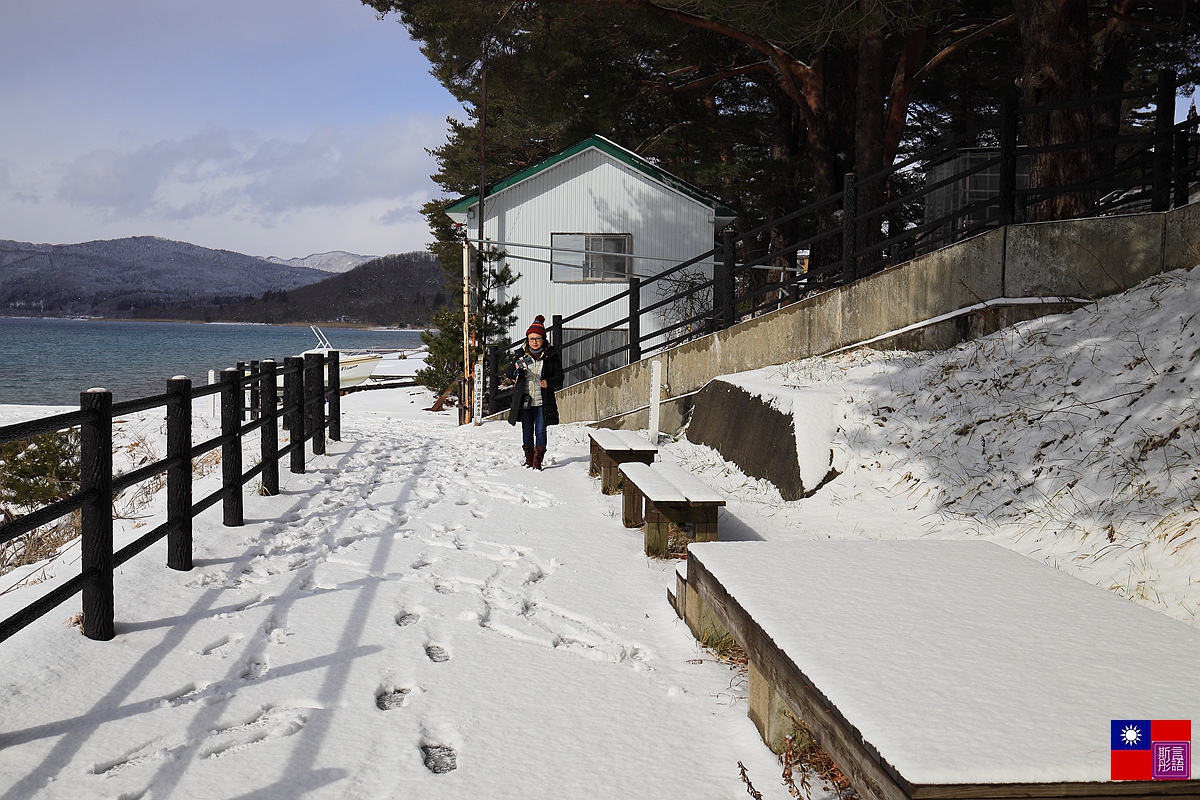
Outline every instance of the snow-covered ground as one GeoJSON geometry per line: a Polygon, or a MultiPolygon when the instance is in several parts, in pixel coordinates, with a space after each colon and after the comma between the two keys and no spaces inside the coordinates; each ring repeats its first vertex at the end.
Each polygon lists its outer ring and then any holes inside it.
{"type": "MultiPolygon", "coordinates": [[[[766,797],[787,797],[776,763],[745,716],[745,679],[699,649],[664,601],[674,564],[644,558],[640,533],[621,527],[619,498],[603,496],[587,473],[587,429],[574,425],[553,428],[547,471],[521,469],[518,433],[502,422],[458,428],[454,411],[433,415],[426,392],[403,389],[365,392],[344,399],[343,439],[299,477],[283,473],[280,497],[246,496],[246,527],[223,528],[216,508],[196,520],[197,569],[187,574],[165,569],[161,544],[129,562],[117,577],[117,639],[92,643],[64,622],[79,606],[70,602],[0,646],[0,800],[34,797],[552,797],[636,796],[737,798],[745,796],[738,761],[766,797]]],[[[986,538],[1194,625],[1200,593],[1195,557],[1198,436],[1196,309],[1200,304],[1200,270],[1169,275],[1070,315],[1038,320],[939,355],[850,353],[773,368],[740,378],[762,394],[824,396],[837,411],[811,426],[811,401],[792,403],[805,459],[831,447],[841,475],[809,499],[785,503],[770,484],[748,478],[707,448],[681,441],[665,444],[661,457],[689,468],[729,498],[720,522],[722,540],[986,538]]],[[[26,584],[0,596],[2,617],[78,568],[71,548],[26,584]]],[[[138,535],[162,497],[118,524],[118,543],[138,535]]],[[[160,420],[130,420],[129,442],[156,431],[160,420]]],[[[197,498],[217,485],[211,473],[197,481],[197,498]]]]}
{"type": "MultiPolygon", "coordinates": [[[[741,677],[700,650],[664,600],[673,564],[648,562],[641,554],[641,535],[621,527],[617,499],[601,495],[587,472],[585,429],[556,429],[550,468],[540,474],[522,468],[517,436],[503,422],[458,429],[455,411],[430,415],[425,392],[389,389],[345,397],[343,439],[299,477],[283,473],[280,497],[247,496],[245,528],[222,528],[218,508],[196,520],[197,566],[190,574],[165,569],[161,544],[128,563],[117,576],[117,639],[92,643],[64,622],[78,607],[70,603],[0,645],[0,798],[57,797],[452,797],[741,796],[738,760],[765,779],[779,771],[745,715],[741,677]]],[[[77,568],[69,551],[49,581],[0,596],[3,615],[77,568]]],[[[198,481],[197,496],[214,486],[215,473],[198,481]]],[[[137,534],[126,520],[119,539],[137,534]]]]}

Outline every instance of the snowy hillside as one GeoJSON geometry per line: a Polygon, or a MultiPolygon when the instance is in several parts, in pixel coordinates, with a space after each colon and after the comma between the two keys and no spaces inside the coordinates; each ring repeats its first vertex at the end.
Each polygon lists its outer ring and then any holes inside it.
{"type": "Polygon", "coordinates": [[[159,310],[172,305],[203,306],[214,296],[242,298],[247,295],[257,297],[267,291],[286,291],[315,283],[329,276],[317,270],[277,264],[251,256],[154,237],[145,236],[62,245],[36,244],[0,240],[0,307],[22,312],[34,309],[46,314],[114,316],[148,308],[159,310]]]}
{"type": "MultiPolygon", "coordinates": [[[[834,461],[844,473],[809,500],[782,504],[769,485],[755,484],[757,498],[729,508],[734,515],[769,516],[764,535],[870,538],[985,537],[1196,626],[1200,601],[1200,431],[1200,320],[1200,270],[1170,273],[1070,314],[1038,319],[938,354],[855,352],[760,370],[732,379],[761,394],[763,384],[809,396],[819,392],[840,406],[838,432],[833,435],[834,461]]],[[[796,416],[797,438],[810,450],[831,445],[823,428],[816,443],[806,417],[796,416]]],[[[711,465],[710,450],[693,447],[692,462],[711,465]]],[[[746,477],[722,477],[726,487],[746,477]]]]}
{"type": "Polygon", "coordinates": [[[364,256],[341,251],[333,251],[325,253],[314,254],[301,258],[284,259],[272,255],[264,260],[287,266],[314,269],[332,273],[342,273],[347,272],[364,263],[373,259],[378,256],[364,256]]]}

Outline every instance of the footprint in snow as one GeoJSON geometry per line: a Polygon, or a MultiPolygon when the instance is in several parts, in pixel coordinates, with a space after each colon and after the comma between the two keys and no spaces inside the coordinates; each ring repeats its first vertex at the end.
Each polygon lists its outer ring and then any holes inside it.
{"type": "Polygon", "coordinates": [[[407,627],[414,624],[420,620],[420,615],[416,613],[410,613],[402,612],[397,615],[395,621],[397,626],[402,627],[407,627]]]}
{"type": "Polygon", "coordinates": [[[455,750],[449,746],[437,744],[426,744],[421,747],[423,755],[423,762],[425,767],[435,774],[442,774],[452,771],[457,767],[455,750]]]}
{"type": "Polygon", "coordinates": [[[443,646],[431,643],[425,646],[425,651],[428,658],[435,663],[443,663],[450,660],[450,655],[443,646]]]}
{"type": "Polygon", "coordinates": [[[167,695],[160,701],[160,705],[173,707],[183,705],[191,702],[199,696],[203,688],[195,683],[190,683],[167,695]]]}
{"type": "Polygon", "coordinates": [[[376,696],[376,704],[379,709],[383,711],[393,710],[402,707],[411,689],[406,687],[398,687],[394,688],[381,690],[376,696]]]}
{"type": "Polygon", "coordinates": [[[225,636],[211,643],[203,648],[199,652],[201,656],[211,656],[215,655],[222,658],[226,656],[230,647],[242,638],[241,634],[236,636],[225,636]]]}
{"type": "Polygon", "coordinates": [[[205,759],[217,758],[240,751],[257,744],[273,739],[287,737],[299,732],[307,722],[307,709],[264,706],[256,716],[243,723],[211,731],[208,742],[201,749],[200,758],[205,759]]]}
{"type": "Polygon", "coordinates": [[[266,654],[260,654],[247,660],[241,672],[241,678],[246,681],[252,681],[257,680],[265,676],[269,671],[269,662],[266,654]]]}

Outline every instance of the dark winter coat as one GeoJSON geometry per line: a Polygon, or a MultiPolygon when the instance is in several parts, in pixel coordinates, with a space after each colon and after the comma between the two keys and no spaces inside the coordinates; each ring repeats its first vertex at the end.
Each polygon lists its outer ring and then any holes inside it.
{"type": "MultiPolygon", "coordinates": [[[[560,355],[554,347],[545,346],[545,353],[542,357],[544,364],[541,378],[547,382],[547,388],[540,389],[544,419],[547,426],[559,424],[559,415],[554,392],[562,389],[564,378],[560,355]]],[[[512,394],[512,404],[509,411],[508,420],[511,425],[517,424],[522,404],[522,398],[527,394],[523,391],[527,383],[526,370],[514,366],[509,372],[509,376],[517,381],[512,394]]]]}

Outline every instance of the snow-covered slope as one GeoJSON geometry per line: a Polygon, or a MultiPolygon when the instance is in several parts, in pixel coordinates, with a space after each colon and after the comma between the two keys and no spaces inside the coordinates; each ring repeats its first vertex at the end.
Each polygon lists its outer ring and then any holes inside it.
{"type": "MultiPolygon", "coordinates": [[[[786,536],[828,535],[872,538],[985,537],[1195,625],[1200,602],[1200,380],[1200,268],[1156,277],[1126,293],[1067,314],[1033,320],[943,353],[884,353],[862,350],[747,373],[730,379],[774,399],[784,389],[830,397],[841,406],[839,431],[832,436],[797,415],[797,439],[821,437],[809,447],[834,445],[845,473],[811,499],[774,509],[787,523],[768,526],[786,536]]],[[[769,485],[758,486],[759,503],[774,504],[769,485]]]]}
{"type": "Polygon", "coordinates": [[[301,258],[284,259],[276,256],[271,256],[265,259],[270,262],[288,266],[314,269],[334,273],[343,273],[377,257],[353,254],[343,251],[332,251],[326,253],[314,254],[301,258]]]}

